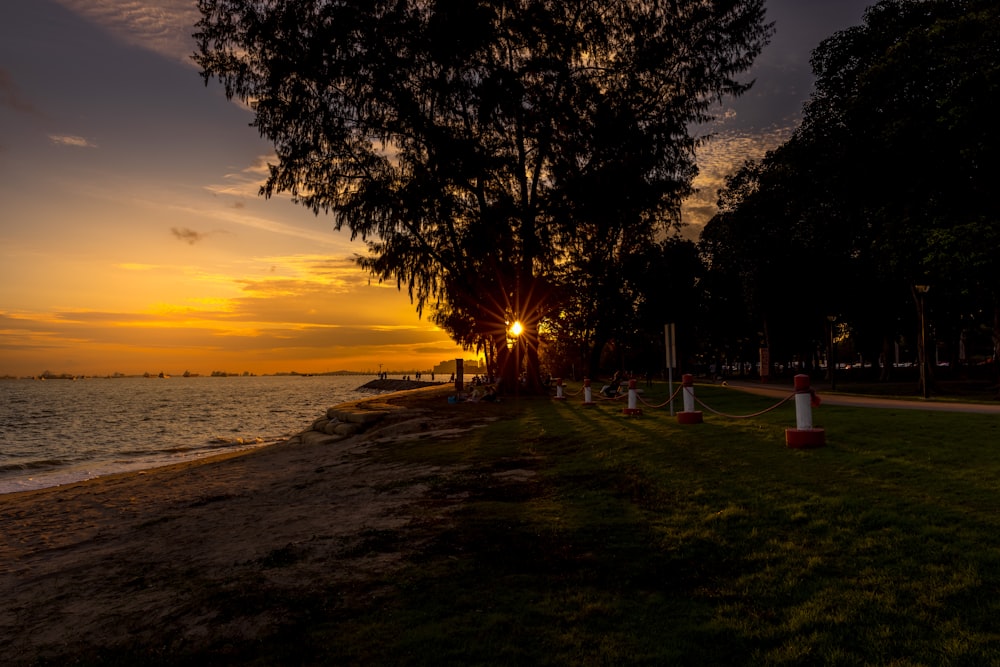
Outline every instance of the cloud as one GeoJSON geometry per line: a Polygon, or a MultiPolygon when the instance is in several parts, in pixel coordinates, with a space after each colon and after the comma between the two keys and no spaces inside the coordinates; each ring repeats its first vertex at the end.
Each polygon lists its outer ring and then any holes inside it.
{"type": "Polygon", "coordinates": [[[155,367],[178,373],[187,367],[202,373],[231,364],[259,372],[343,367],[358,370],[384,363],[403,368],[426,366],[461,355],[442,331],[426,320],[416,322],[405,292],[368,285],[368,275],[358,268],[349,252],[337,256],[315,253],[248,257],[212,267],[163,264],[119,263],[114,268],[129,272],[127,282],[139,272],[153,281],[185,285],[171,296],[164,292],[148,292],[157,301],[138,302],[134,309],[67,309],[0,313],[0,373],[33,374],[44,368],[101,375],[116,369],[134,373],[155,367]]]}
{"type": "Polygon", "coordinates": [[[207,235],[188,228],[182,228],[172,227],[171,232],[176,238],[189,244],[192,245],[204,239],[207,235]]]}
{"type": "MultiPolygon", "coordinates": [[[[194,215],[210,218],[221,224],[232,224],[289,237],[300,238],[322,247],[332,246],[343,247],[351,247],[352,242],[328,230],[303,228],[247,213],[245,203],[244,206],[228,206],[224,208],[214,209],[194,208],[187,206],[173,206],[171,210],[180,215],[194,215]]],[[[283,202],[290,206],[289,202],[283,202]]]]}
{"type": "Polygon", "coordinates": [[[120,39],[132,45],[147,49],[169,58],[182,61],[193,66],[190,57],[196,47],[192,36],[195,24],[201,17],[194,0],[56,0],[59,4],[105,28],[120,39]]]}
{"type": "Polygon", "coordinates": [[[700,229],[717,211],[718,191],[725,186],[725,179],[736,172],[747,160],[759,160],[769,151],[776,148],[791,136],[794,126],[773,126],[765,130],[753,132],[725,130],[714,136],[697,150],[699,173],[693,184],[698,191],[686,200],[682,207],[684,221],[700,229]]]}
{"type": "Polygon", "coordinates": [[[0,67],[0,107],[8,108],[14,111],[34,116],[40,117],[44,115],[41,111],[36,108],[32,103],[23,97],[18,87],[6,69],[0,67]]]}
{"type": "Polygon", "coordinates": [[[97,144],[83,137],[71,135],[49,135],[50,140],[54,145],[85,148],[98,148],[97,144]]]}
{"type": "Polygon", "coordinates": [[[269,163],[277,163],[277,156],[273,153],[266,156],[257,156],[248,166],[237,172],[225,174],[225,184],[212,184],[205,187],[208,191],[217,195],[225,195],[251,199],[258,198],[261,187],[269,175],[269,163]]]}

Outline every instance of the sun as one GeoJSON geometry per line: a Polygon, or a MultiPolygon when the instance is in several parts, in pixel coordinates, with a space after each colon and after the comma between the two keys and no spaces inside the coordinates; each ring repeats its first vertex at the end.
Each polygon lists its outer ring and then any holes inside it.
{"type": "Polygon", "coordinates": [[[510,334],[515,337],[519,336],[523,331],[523,326],[519,321],[515,321],[510,327],[510,334]]]}

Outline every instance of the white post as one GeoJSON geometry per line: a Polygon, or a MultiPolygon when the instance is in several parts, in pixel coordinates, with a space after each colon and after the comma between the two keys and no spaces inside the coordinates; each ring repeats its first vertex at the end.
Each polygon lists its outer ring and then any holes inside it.
{"type": "Polygon", "coordinates": [[[686,378],[690,377],[685,374],[682,386],[684,412],[695,412],[694,390],[693,383],[689,383],[686,378]]]}
{"type": "Polygon", "coordinates": [[[679,424],[699,424],[703,423],[703,417],[701,412],[695,410],[694,377],[692,374],[682,374],[683,411],[676,414],[679,424]]]}
{"type": "Polygon", "coordinates": [[[796,416],[796,429],[786,429],[786,445],[791,448],[807,448],[820,447],[825,444],[825,429],[813,427],[812,410],[813,393],[810,384],[809,375],[799,374],[794,377],[796,416]]]}
{"type": "Polygon", "coordinates": [[[810,393],[795,393],[796,419],[796,425],[797,429],[802,430],[812,429],[813,425],[811,403],[811,397],[810,393]]]}
{"type": "Polygon", "coordinates": [[[623,414],[634,416],[642,415],[642,409],[637,407],[637,396],[636,379],[630,379],[628,387],[628,407],[622,410],[623,414]]]}

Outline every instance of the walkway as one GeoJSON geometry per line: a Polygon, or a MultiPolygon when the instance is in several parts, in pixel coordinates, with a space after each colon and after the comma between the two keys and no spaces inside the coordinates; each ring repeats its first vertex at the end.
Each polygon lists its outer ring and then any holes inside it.
{"type": "MultiPolygon", "coordinates": [[[[875,396],[855,395],[824,392],[823,385],[813,387],[824,405],[904,409],[989,414],[1000,414],[1000,404],[989,404],[948,402],[920,399],[894,399],[875,396]]],[[[785,397],[794,390],[788,385],[768,385],[736,380],[726,380],[726,386],[732,389],[769,397],[785,397]]]]}

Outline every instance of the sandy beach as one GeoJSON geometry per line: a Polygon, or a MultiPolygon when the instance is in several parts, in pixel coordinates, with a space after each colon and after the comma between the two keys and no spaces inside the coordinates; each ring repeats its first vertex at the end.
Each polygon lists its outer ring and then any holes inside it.
{"type": "Polygon", "coordinates": [[[295,621],[299,600],[357,598],[358,602],[378,595],[377,581],[448,523],[449,512],[461,499],[434,494],[428,481],[444,471],[430,466],[381,462],[378,451],[406,438],[453,438],[490,419],[487,413],[445,409],[448,386],[372,398],[346,406],[356,411],[376,413],[360,433],[335,441],[317,434],[256,450],[53,488],[0,496],[0,664],[11,665],[75,659],[99,660],[107,649],[160,657],[222,642],[241,644],[295,621]],[[374,551],[364,547],[365,542],[389,531],[406,537],[374,551]]]}

